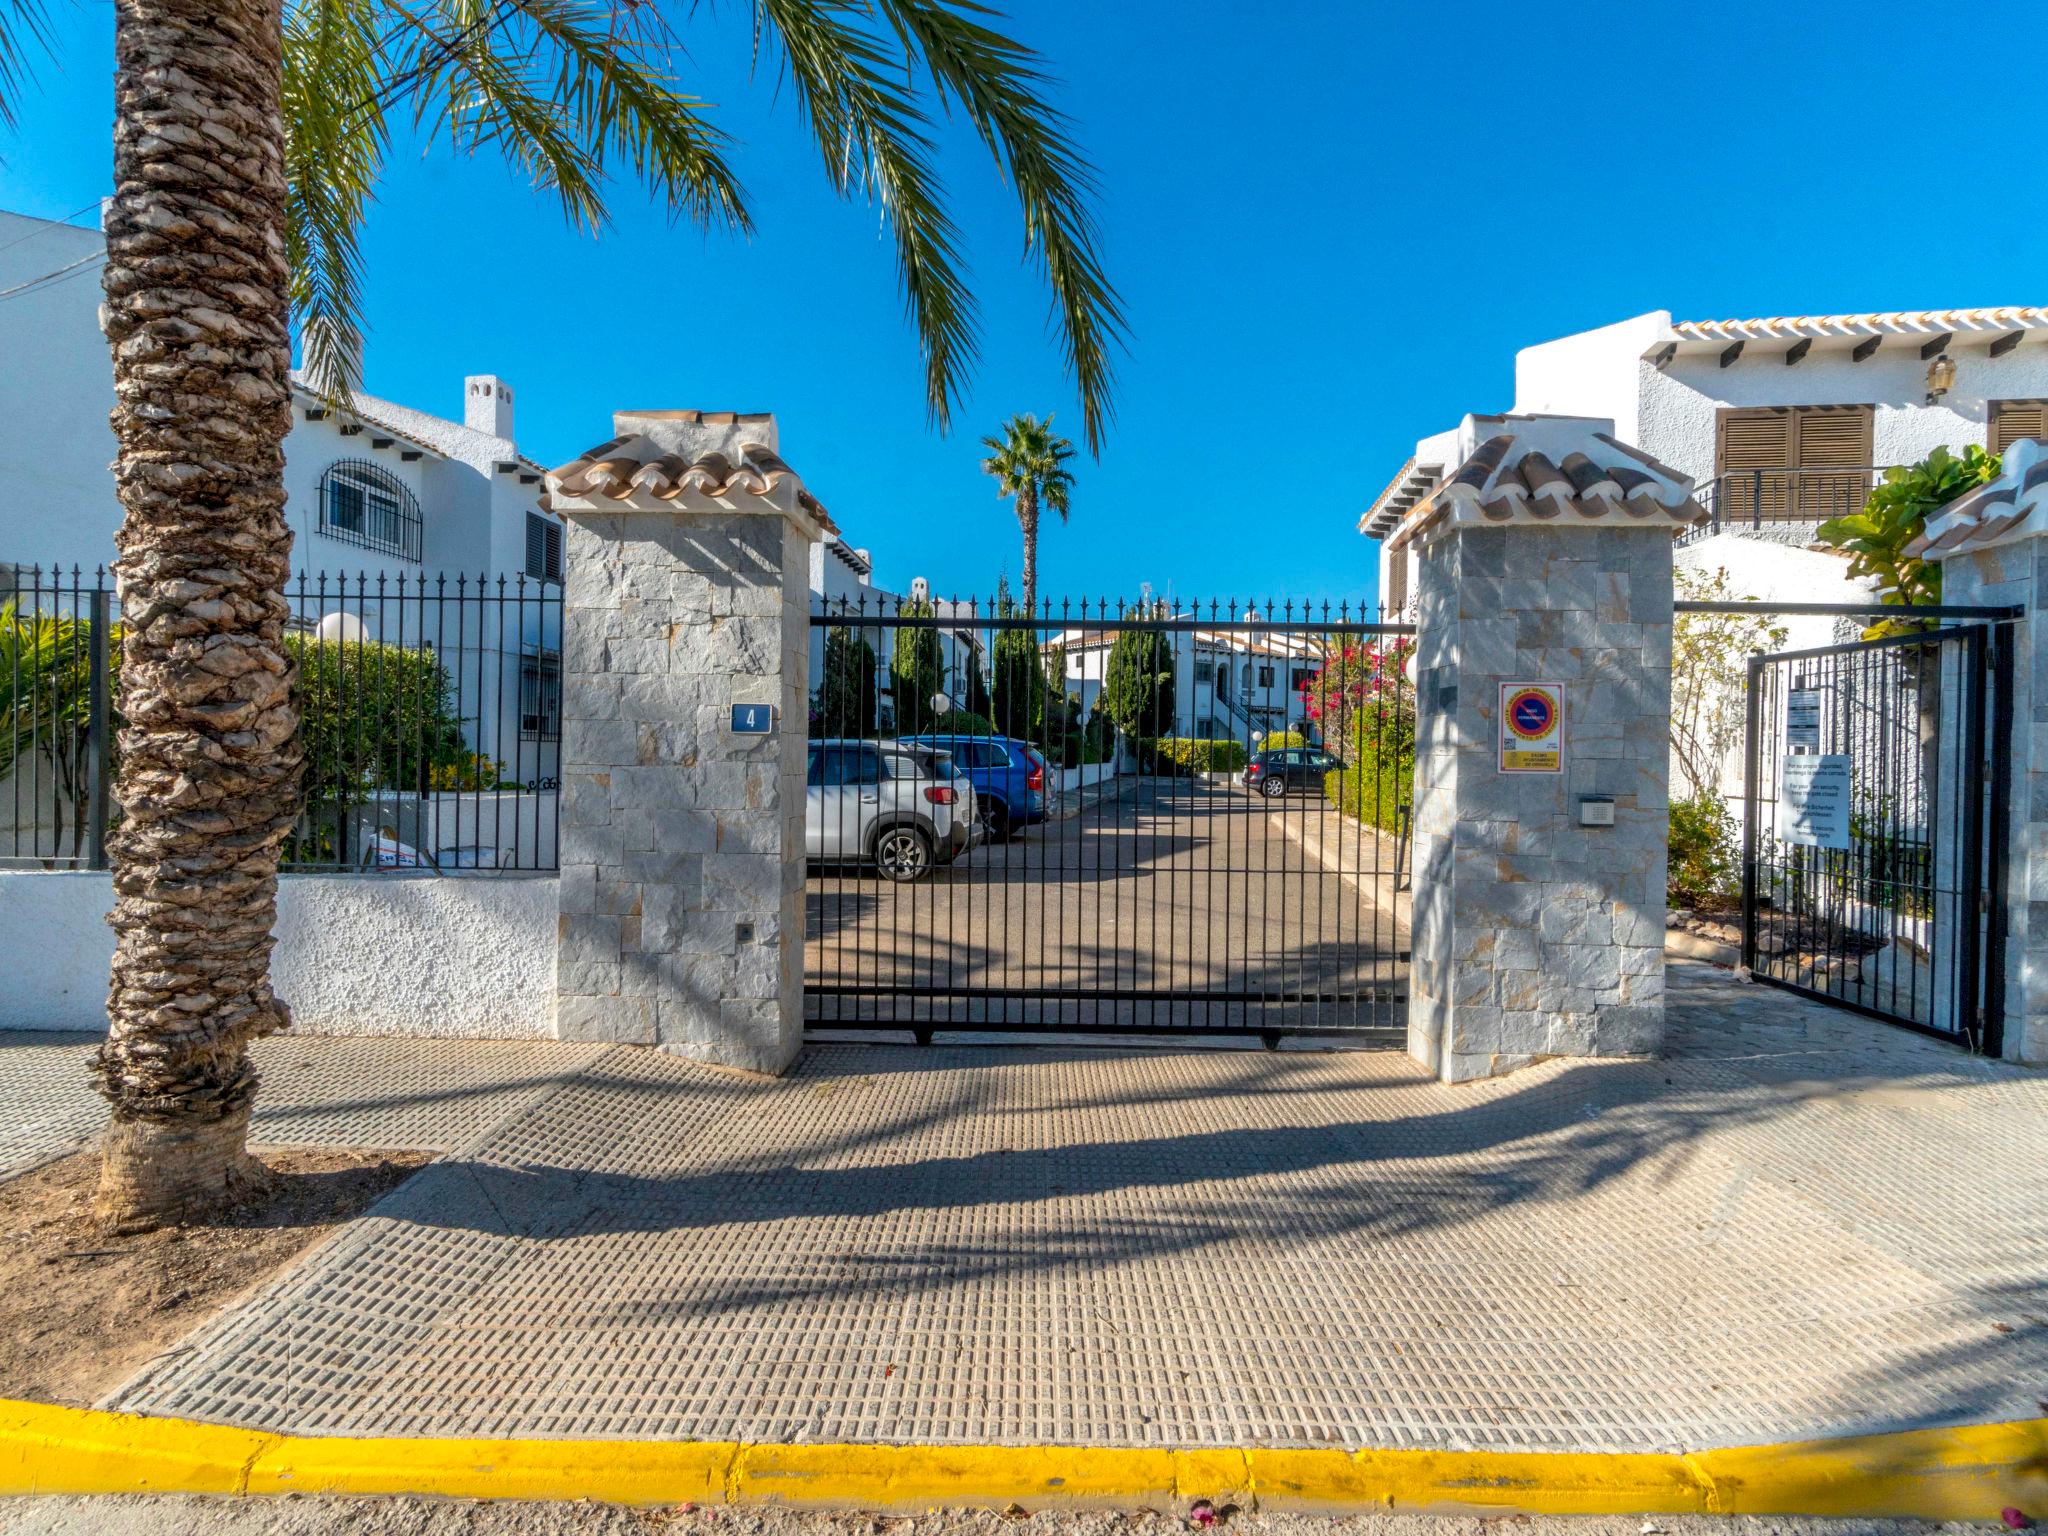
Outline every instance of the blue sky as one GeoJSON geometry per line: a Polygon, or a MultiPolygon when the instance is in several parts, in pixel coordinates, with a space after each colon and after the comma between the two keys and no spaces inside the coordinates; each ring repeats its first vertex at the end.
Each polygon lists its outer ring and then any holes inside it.
{"type": "MultiPolygon", "coordinates": [[[[1408,7],[1155,0],[1029,0],[1012,25],[1050,56],[1101,182],[1106,255],[1133,322],[1115,432],[1100,460],[1080,463],[1073,521],[1041,538],[1041,592],[1079,597],[1157,589],[1206,598],[1356,599],[1373,588],[1372,552],[1354,522],[1418,436],[1509,402],[1516,347],[1660,307],[1686,318],[2048,302],[2042,212],[2048,145],[2037,94],[1993,67],[2039,19],[2018,7],[1941,8],[1764,4],[1408,7]]],[[[740,2],[730,0],[695,55],[699,93],[722,105],[761,227],[748,244],[675,229],[630,186],[617,191],[614,226],[593,241],[491,162],[401,148],[370,226],[368,388],[420,408],[457,414],[464,372],[500,372],[518,391],[522,446],[554,463],[605,437],[615,407],[774,409],[789,458],[894,586],[922,573],[942,592],[985,592],[1019,565],[1014,519],[978,469],[977,437],[1013,410],[1052,411],[1079,436],[1079,418],[1005,192],[958,124],[945,161],[984,302],[983,360],[950,438],[927,428],[918,360],[875,214],[833,200],[786,96],[749,77],[740,2]]],[[[0,135],[0,206],[56,218],[108,191],[112,7],[79,0],[14,136],[0,135]]]]}

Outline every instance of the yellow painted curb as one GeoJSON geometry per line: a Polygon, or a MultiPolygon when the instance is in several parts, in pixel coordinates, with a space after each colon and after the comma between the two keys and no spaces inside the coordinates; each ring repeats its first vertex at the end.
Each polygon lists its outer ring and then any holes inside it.
{"type": "Polygon", "coordinates": [[[1435,1512],[1796,1514],[1993,1520],[2004,1506],[2048,1511],[2048,1419],[1671,1455],[1246,1448],[1184,1450],[973,1446],[815,1445],[573,1440],[365,1439],[276,1435],[186,1421],[0,1401],[0,1493],[413,1493],[461,1497],[597,1500],[624,1503],[769,1503],[885,1509],[956,1505],[1167,1505],[1204,1497],[1264,1507],[1435,1512]]]}

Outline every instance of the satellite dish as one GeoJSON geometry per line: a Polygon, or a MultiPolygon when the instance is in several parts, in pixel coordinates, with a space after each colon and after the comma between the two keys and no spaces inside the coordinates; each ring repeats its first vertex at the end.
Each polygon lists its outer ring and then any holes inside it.
{"type": "Polygon", "coordinates": [[[355,615],[341,612],[327,614],[321,618],[316,629],[317,638],[323,642],[365,643],[368,639],[368,632],[362,620],[355,615]]]}

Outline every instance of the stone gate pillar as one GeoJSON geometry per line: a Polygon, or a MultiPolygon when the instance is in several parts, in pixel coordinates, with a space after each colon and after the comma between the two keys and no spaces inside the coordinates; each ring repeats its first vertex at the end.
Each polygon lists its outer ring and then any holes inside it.
{"type": "Polygon", "coordinates": [[[551,504],[567,522],[562,668],[561,893],[556,1033],[563,1038],[657,1044],[709,1063],[767,1072],[785,1069],[802,1044],[803,842],[809,544],[832,529],[827,515],[779,456],[773,416],[680,411],[616,414],[613,438],[548,476],[551,504]]]}
{"type": "Polygon", "coordinates": [[[1951,504],[1929,519],[1923,538],[1909,552],[1942,562],[1944,603],[1959,606],[2016,606],[2023,611],[2011,639],[2012,722],[2007,760],[2010,766],[2004,870],[2007,920],[2001,1052],[2009,1060],[2048,1065],[2048,440],[2021,440],[2005,450],[2002,477],[1951,504]]]}
{"type": "Polygon", "coordinates": [[[1387,539],[1387,552],[1417,548],[1417,696],[1410,1053],[1448,1082],[1494,1075],[1549,1057],[1652,1054],[1662,1047],[1673,536],[1702,513],[1686,478],[1618,442],[1604,420],[1468,416],[1460,426],[1460,466],[1387,539]]]}

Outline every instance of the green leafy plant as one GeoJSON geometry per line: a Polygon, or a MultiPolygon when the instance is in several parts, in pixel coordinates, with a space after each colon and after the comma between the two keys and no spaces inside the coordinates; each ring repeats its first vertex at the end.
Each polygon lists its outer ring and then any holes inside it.
{"type": "Polygon", "coordinates": [[[816,699],[817,731],[824,736],[868,738],[875,733],[878,709],[877,658],[869,643],[852,626],[829,629],[824,646],[822,676],[816,699]]]}
{"type": "Polygon", "coordinates": [[[1311,745],[1304,733],[1290,729],[1270,732],[1257,743],[1260,750],[1273,750],[1305,748],[1311,745]]]}
{"type": "Polygon", "coordinates": [[[1004,735],[1037,743],[1044,738],[1049,699],[1046,669],[1035,633],[1031,629],[1010,628],[999,631],[992,648],[993,684],[993,717],[1004,735]]]}
{"type": "Polygon", "coordinates": [[[1674,904],[1690,907],[1731,899],[1737,889],[1737,866],[1735,854],[1736,820],[1719,794],[1703,794],[1692,798],[1674,801],[1670,804],[1667,879],[1667,898],[1674,904]]]}
{"type": "Polygon", "coordinates": [[[1248,759],[1245,747],[1236,740],[1170,737],[1157,739],[1144,744],[1155,762],[1156,771],[1180,773],[1234,773],[1244,768],[1248,759]]]}
{"type": "MultiPolygon", "coordinates": [[[[929,730],[935,715],[931,700],[942,691],[944,672],[939,632],[932,627],[901,627],[894,631],[890,669],[895,731],[908,736],[929,730]]],[[[906,618],[930,618],[936,611],[929,601],[912,600],[902,603],[898,616],[906,618]]]]}
{"type": "Polygon", "coordinates": [[[1118,634],[1106,662],[1104,683],[1096,705],[1125,734],[1141,738],[1161,736],[1175,721],[1175,656],[1165,633],[1155,629],[1127,629],[1118,634]]]}
{"type": "MultiPolygon", "coordinates": [[[[1940,603],[1942,591],[1941,564],[1907,553],[1908,548],[1924,531],[1928,517],[1950,502],[2001,474],[2001,459],[1976,445],[1967,445],[1959,456],[1942,446],[1914,465],[1890,467],[1869,494],[1862,511],[1822,523],[1817,535],[1822,542],[1850,553],[1850,574],[1877,580],[1879,601],[1889,607],[1940,603]]],[[[1916,632],[1931,626],[1925,621],[1888,618],[1870,626],[1863,632],[1866,639],[1916,632]]]]}
{"type": "Polygon", "coordinates": [[[1412,799],[1416,724],[1414,690],[1404,671],[1413,642],[1399,638],[1384,645],[1347,638],[1302,688],[1306,715],[1318,724],[1326,744],[1346,765],[1325,775],[1324,797],[1343,813],[1381,830],[1398,831],[1401,815],[1412,799]]]}
{"type": "MultiPolygon", "coordinates": [[[[92,623],[86,619],[20,612],[16,604],[0,605],[0,782],[5,782],[20,766],[23,753],[32,753],[43,762],[56,807],[68,814],[72,857],[85,852],[89,813],[92,623]]],[[[117,687],[121,625],[111,624],[108,637],[110,702],[117,687]]],[[[107,774],[111,785],[119,722],[109,707],[107,774]]]]}
{"type": "Polygon", "coordinates": [[[351,811],[379,792],[421,793],[438,789],[482,790],[499,788],[497,767],[467,746],[447,673],[433,653],[392,645],[291,635],[284,646],[299,668],[295,695],[305,756],[306,813],[287,847],[288,858],[321,863],[339,856],[341,832],[351,811]]]}

